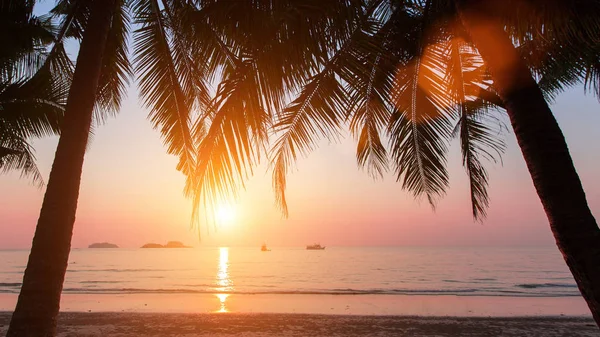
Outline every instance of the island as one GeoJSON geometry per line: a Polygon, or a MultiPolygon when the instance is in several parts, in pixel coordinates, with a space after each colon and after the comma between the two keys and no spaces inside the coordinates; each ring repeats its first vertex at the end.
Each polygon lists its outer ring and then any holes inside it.
{"type": "Polygon", "coordinates": [[[182,245],[184,244],[178,241],[170,241],[165,245],[154,243],[148,243],[142,246],[141,248],[191,248],[193,247],[182,245]]]}
{"type": "Polygon", "coordinates": [[[115,244],[106,242],[101,242],[103,243],[94,243],[88,246],[88,248],[119,248],[119,246],[115,244]]]}

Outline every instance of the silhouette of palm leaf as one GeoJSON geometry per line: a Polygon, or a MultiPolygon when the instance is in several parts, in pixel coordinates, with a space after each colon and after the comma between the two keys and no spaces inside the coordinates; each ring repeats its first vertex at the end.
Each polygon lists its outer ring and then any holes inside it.
{"type": "Polygon", "coordinates": [[[181,81],[175,64],[165,21],[165,15],[157,0],[139,0],[132,4],[135,21],[140,27],[134,33],[134,46],[136,73],[138,71],[139,91],[145,105],[151,107],[150,118],[156,128],[160,129],[167,147],[167,152],[178,156],[180,160],[177,168],[188,176],[193,171],[195,160],[195,150],[190,130],[190,110],[193,104],[192,98],[186,96],[182,88],[181,81]]]}
{"type": "Polygon", "coordinates": [[[35,156],[29,142],[30,138],[52,135],[58,133],[68,86],[68,77],[63,76],[62,71],[68,68],[69,63],[64,63],[66,55],[58,46],[47,53],[47,47],[56,40],[55,29],[49,16],[37,17],[32,14],[34,2],[30,1],[6,3],[0,7],[0,25],[3,32],[0,37],[3,47],[0,53],[0,171],[5,172],[16,169],[21,171],[21,176],[30,177],[36,185],[43,186],[43,179],[35,164],[35,156]]]}
{"type": "Polygon", "coordinates": [[[116,8],[114,13],[102,63],[102,69],[97,96],[96,107],[97,112],[95,116],[100,123],[106,117],[108,113],[116,113],[119,111],[129,83],[129,79],[132,75],[132,70],[128,55],[128,47],[127,40],[130,29],[129,25],[130,19],[129,9],[125,4],[125,0],[121,0],[116,2],[116,8]]]}

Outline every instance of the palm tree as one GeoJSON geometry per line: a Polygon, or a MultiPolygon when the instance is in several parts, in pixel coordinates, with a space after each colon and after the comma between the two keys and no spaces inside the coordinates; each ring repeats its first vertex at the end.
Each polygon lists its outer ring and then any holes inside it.
{"type": "Polygon", "coordinates": [[[34,2],[14,1],[2,0],[0,4],[0,43],[3,47],[0,53],[0,171],[21,170],[21,176],[28,176],[39,186],[44,182],[36,166],[34,153],[29,141],[32,137],[40,137],[58,133],[63,110],[63,103],[66,96],[66,87],[45,64],[47,56],[44,51],[46,46],[53,42],[52,25],[48,17],[37,17],[32,15],[34,2]]]}
{"type": "Polygon", "coordinates": [[[216,1],[206,1],[192,12],[196,17],[183,20],[193,31],[215,33],[220,38],[213,45],[198,37],[195,54],[204,55],[199,64],[214,64],[213,69],[223,66],[225,80],[212,101],[208,112],[200,117],[196,125],[201,132],[196,172],[187,179],[187,191],[197,207],[202,202],[212,205],[217,199],[236,194],[264,151],[267,130],[275,130],[276,141],[269,152],[277,201],[287,216],[285,192],[287,171],[299,155],[307,155],[320,137],[336,137],[340,128],[348,125],[358,141],[357,162],[375,176],[380,176],[391,166],[402,185],[417,197],[425,196],[433,206],[449,186],[446,167],[447,140],[456,136],[460,138],[463,160],[470,182],[474,219],[483,219],[489,202],[486,189],[488,178],[482,159],[496,160],[505,147],[497,133],[503,128],[501,110],[506,110],[559,247],[596,321],[600,325],[600,278],[599,229],[590,211],[563,136],[545,100],[565,87],[584,80],[598,89],[598,6],[595,1],[580,1],[574,4],[557,1],[512,2],[441,0],[335,1],[340,7],[319,25],[309,13],[320,5],[315,2],[277,1],[250,1],[241,6],[219,6],[216,1]],[[282,97],[286,89],[298,92],[297,97],[285,106],[282,97]],[[300,32],[314,41],[303,41],[300,32]]]}
{"type": "Polygon", "coordinates": [[[109,113],[118,111],[128,79],[132,71],[128,56],[127,38],[129,33],[130,12],[134,13],[139,28],[134,33],[134,53],[140,91],[146,105],[152,107],[150,117],[165,137],[169,152],[180,156],[179,169],[186,174],[193,165],[194,147],[188,124],[191,108],[204,103],[207,90],[202,77],[191,77],[190,63],[184,49],[176,49],[169,37],[172,33],[172,26],[167,19],[172,2],[153,0],[60,0],[52,11],[53,16],[61,19],[61,24],[48,58],[62,61],[51,63],[48,68],[63,65],[62,73],[65,78],[72,78],[61,128],[61,134],[43,202],[18,302],[9,327],[8,336],[51,336],[55,334],[60,298],[69,254],[83,163],[90,130],[94,121],[99,122],[109,113]],[[80,41],[80,48],[74,68],[64,53],[63,43],[66,38],[74,38],[80,41]]]}
{"type": "MultiPolygon", "coordinates": [[[[563,135],[545,99],[542,91],[529,70],[524,58],[514,46],[512,41],[504,30],[502,17],[498,15],[498,4],[471,3],[466,1],[456,5],[463,23],[469,32],[475,45],[488,66],[494,85],[503,101],[539,197],[545,210],[558,247],[574,277],[581,293],[588,305],[596,322],[600,327],[600,230],[588,206],[581,182],[575,169],[563,135]]],[[[600,3],[593,1],[583,1],[575,4],[562,2],[539,3],[534,18],[542,18],[541,22],[529,23],[539,33],[533,37],[540,38],[540,32],[549,31],[545,37],[554,43],[553,47],[558,49],[558,56],[569,52],[582,53],[565,64],[560,64],[565,60],[551,54],[544,70],[550,73],[545,82],[561,88],[556,79],[565,80],[568,86],[582,77],[578,70],[586,69],[586,83],[590,78],[590,73],[597,74],[597,37],[600,30],[600,22],[598,18],[600,3]],[[552,56],[559,58],[559,77],[547,70],[548,63],[553,64],[552,56]],[[595,54],[593,59],[589,59],[590,50],[595,54]],[[561,21],[566,19],[573,21],[566,24],[561,21]],[[542,13],[550,17],[542,17],[542,13]]],[[[594,74],[593,84],[597,89],[598,77],[594,74]]]]}
{"type": "Polygon", "coordinates": [[[102,61],[116,0],[106,2],[94,1],[82,40],[64,117],[61,134],[36,230],[29,259],[17,305],[9,327],[8,336],[50,336],[55,334],[56,319],[69,252],[84,154],[91,125],[93,110],[102,67],[102,61]]]}

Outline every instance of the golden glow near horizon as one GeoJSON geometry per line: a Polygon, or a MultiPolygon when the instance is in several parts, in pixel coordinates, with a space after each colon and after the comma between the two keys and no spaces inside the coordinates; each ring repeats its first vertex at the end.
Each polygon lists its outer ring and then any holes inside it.
{"type": "Polygon", "coordinates": [[[223,204],[225,205],[221,205],[217,208],[215,216],[216,216],[216,220],[218,225],[227,227],[233,225],[235,221],[236,215],[236,211],[234,207],[228,204],[223,204]]]}
{"type": "Polygon", "coordinates": [[[218,287],[215,289],[219,292],[216,295],[220,302],[220,309],[216,311],[224,313],[228,311],[226,305],[226,299],[231,295],[226,292],[230,292],[233,288],[233,284],[228,273],[229,259],[228,257],[229,249],[228,247],[219,247],[219,264],[217,273],[216,278],[216,283],[218,287]]]}

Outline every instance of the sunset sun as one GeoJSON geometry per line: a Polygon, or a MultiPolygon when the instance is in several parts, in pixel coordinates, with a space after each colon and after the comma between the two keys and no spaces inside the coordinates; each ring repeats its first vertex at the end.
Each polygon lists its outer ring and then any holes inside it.
{"type": "Polygon", "coordinates": [[[236,215],[235,208],[230,205],[222,205],[218,207],[216,211],[215,218],[218,224],[224,226],[228,226],[232,225],[235,221],[236,215]]]}

